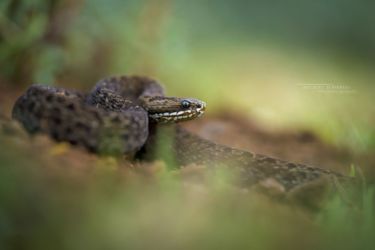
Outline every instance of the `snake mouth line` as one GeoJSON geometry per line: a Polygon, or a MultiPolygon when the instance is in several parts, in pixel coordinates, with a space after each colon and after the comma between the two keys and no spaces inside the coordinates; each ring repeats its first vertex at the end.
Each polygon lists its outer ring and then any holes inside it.
{"type": "Polygon", "coordinates": [[[202,108],[197,109],[197,113],[198,113],[197,117],[199,117],[203,115],[205,110],[205,106],[206,105],[202,106],[202,108]]]}
{"type": "Polygon", "coordinates": [[[149,117],[155,121],[163,123],[171,123],[175,122],[191,120],[195,118],[199,117],[203,115],[206,108],[206,103],[196,99],[188,98],[184,99],[180,102],[180,106],[175,107],[175,109],[162,111],[149,111],[149,117]]]}
{"type": "Polygon", "coordinates": [[[158,113],[152,114],[149,116],[156,119],[161,118],[192,118],[198,115],[204,114],[202,113],[204,112],[198,110],[195,112],[189,110],[189,111],[170,112],[158,113]]]}
{"type": "Polygon", "coordinates": [[[202,116],[204,113],[205,109],[205,105],[201,105],[203,106],[194,110],[187,110],[171,112],[166,112],[156,113],[150,114],[150,117],[156,120],[163,120],[167,122],[170,121],[170,122],[175,121],[183,120],[187,120],[202,116]]]}

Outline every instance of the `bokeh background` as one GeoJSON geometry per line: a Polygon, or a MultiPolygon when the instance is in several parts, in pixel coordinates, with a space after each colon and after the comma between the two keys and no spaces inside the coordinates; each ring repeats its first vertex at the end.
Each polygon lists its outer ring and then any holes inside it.
{"type": "Polygon", "coordinates": [[[316,130],[328,140],[334,143],[346,143],[354,146],[355,150],[362,150],[374,145],[373,119],[374,107],[372,103],[375,55],[375,31],[372,26],[375,18],[372,12],[375,6],[370,0],[357,3],[353,1],[285,1],[281,3],[270,1],[201,1],[197,2],[173,0],[153,1],[37,1],[14,1],[4,0],[1,4],[1,43],[0,48],[1,84],[11,86],[19,85],[26,86],[33,82],[88,88],[101,78],[113,74],[142,74],[154,76],[166,85],[169,94],[196,96],[209,102],[209,113],[222,108],[241,109],[244,115],[255,115],[266,124],[302,125],[316,130]]]}
{"type": "MultiPolygon", "coordinates": [[[[208,102],[207,118],[219,116],[224,112],[242,120],[254,120],[258,126],[274,132],[284,128],[293,131],[303,129],[317,136],[324,145],[345,150],[351,157],[339,154],[341,170],[349,172],[350,166],[360,167],[366,175],[366,183],[373,182],[374,171],[375,125],[374,85],[375,47],[375,1],[324,0],[310,1],[210,0],[194,1],[172,0],[1,0],[0,8],[0,111],[8,117],[15,98],[28,86],[35,82],[87,90],[99,79],[112,74],[139,74],[155,77],[164,84],[170,96],[192,96],[208,102]]],[[[284,244],[286,248],[315,248],[320,247],[347,249],[357,246],[361,249],[370,249],[374,246],[371,237],[375,225],[373,189],[363,190],[361,207],[353,210],[338,200],[329,203],[324,213],[307,218],[298,216],[288,207],[268,203],[261,198],[237,197],[215,179],[205,192],[183,188],[177,178],[166,173],[157,174],[157,183],[145,188],[143,178],[130,185],[119,184],[117,178],[119,163],[114,159],[93,159],[86,155],[86,165],[95,165],[95,174],[88,176],[70,169],[67,176],[54,168],[50,169],[62,148],[54,149],[50,158],[40,160],[30,148],[8,139],[3,138],[0,162],[2,166],[1,185],[0,228],[0,238],[6,247],[19,244],[21,248],[27,245],[40,249],[57,245],[62,248],[116,249],[153,247],[170,248],[183,247],[187,249],[224,247],[269,249],[284,244]],[[346,221],[349,215],[354,221],[346,221]]],[[[75,167],[82,156],[70,152],[72,160],[67,163],[75,167]]],[[[45,150],[52,145],[48,144],[34,150],[45,150]]],[[[278,147],[289,147],[280,141],[278,147]]]]}

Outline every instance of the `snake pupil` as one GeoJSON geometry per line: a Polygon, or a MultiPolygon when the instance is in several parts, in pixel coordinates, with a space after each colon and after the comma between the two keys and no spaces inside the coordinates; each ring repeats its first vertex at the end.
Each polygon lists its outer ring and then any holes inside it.
{"type": "Polygon", "coordinates": [[[182,100],[184,101],[181,101],[181,106],[184,108],[189,108],[190,106],[190,102],[186,100],[182,100]]]}

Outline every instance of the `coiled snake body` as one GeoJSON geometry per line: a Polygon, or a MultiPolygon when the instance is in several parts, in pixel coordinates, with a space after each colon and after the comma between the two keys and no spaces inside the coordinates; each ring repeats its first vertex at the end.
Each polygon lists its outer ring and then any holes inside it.
{"type": "MultiPolygon", "coordinates": [[[[13,117],[22,123],[26,130],[30,133],[42,132],[48,134],[57,141],[65,141],[82,146],[93,152],[106,153],[118,153],[130,155],[135,155],[142,147],[147,149],[155,146],[151,141],[150,131],[154,131],[160,123],[173,123],[196,118],[203,114],[206,106],[204,102],[191,98],[165,97],[163,89],[159,83],[147,77],[128,76],[106,78],[97,83],[92,91],[87,94],[69,90],[41,85],[32,85],[16,102],[13,109],[13,117]]],[[[180,165],[199,164],[215,167],[219,165],[227,165],[239,170],[242,182],[251,185],[268,178],[272,178],[282,185],[286,191],[324,176],[335,176],[340,177],[341,175],[327,170],[284,161],[240,150],[217,144],[194,135],[177,126],[172,142],[167,148],[180,165]]]]}

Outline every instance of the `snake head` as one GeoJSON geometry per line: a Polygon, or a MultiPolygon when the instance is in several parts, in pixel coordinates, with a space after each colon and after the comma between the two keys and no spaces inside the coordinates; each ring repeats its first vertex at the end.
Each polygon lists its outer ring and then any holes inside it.
{"type": "Polygon", "coordinates": [[[206,103],[197,99],[191,98],[164,97],[164,96],[142,96],[142,106],[146,109],[148,113],[150,118],[154,121],[160,123],[174,123],[194,119],[201,116],[204,112],[206,107],[206,103]]]}

